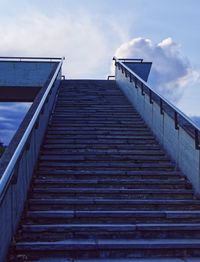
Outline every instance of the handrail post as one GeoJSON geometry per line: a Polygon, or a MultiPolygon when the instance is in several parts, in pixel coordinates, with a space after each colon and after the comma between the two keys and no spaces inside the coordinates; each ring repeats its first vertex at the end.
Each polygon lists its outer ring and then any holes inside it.
{"type": "Polygon", "coordinates": [[[200,148],[199,136],[199,132],[198,129],[195,129],[195,147],[198,151],[200,148]]]}
{"type": "Polygon", "coordinates": [[[164,114],[163,109],[163,101],[161,97],[160,100],[160,114],[163,115],[164,114]]]}
{"type": "Polygon", "coordinates": [[[174,117],[175,125],[175,129],[178,130],[179,129],[178,122],[178,114],[175,110],[174,113],[174,117]]]}

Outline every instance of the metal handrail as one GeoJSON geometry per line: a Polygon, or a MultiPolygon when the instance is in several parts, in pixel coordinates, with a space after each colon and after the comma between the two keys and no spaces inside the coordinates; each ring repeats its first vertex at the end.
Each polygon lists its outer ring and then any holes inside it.
{"type": "Polygon", "coordinates": [[[136,74],[129,68],[121,62],[118,58],[114,57],[113,56],[113,60],[115,60],[115,62],[119,64],[126,70],[139,80],[143,85],[144,86],[149,90],[151,94],[154,94],[159,97],[160,101],[164,102],[175,111],[175,113],[181,116],[199,132],[200,132],[200,128],[186,115],[175,106],[168,100],[154,90],[141,78],[136,74]]]}
{"type": "Polygon", "coordinates": [[[107,80],[110,80],[110,78],[115,78],[115,76],[113,75],[108,75],[107,80]]]}
{"type": "Polygon", "coordinates": [[[12,179],[13,175],[13,171],[21,155],[26,144],[31,133],[33,128],[35,125],[44,105],[47,98],[55,81],[63,63],[64,57],[63,57],[59,63],[55,72],[38,106],[27,128],[12,157],[1,178],[0,179],[0,204],[8,187],[12,179]]]}
{"type": "MultiPolygon", "coordinates": [[[[143,59],[138,59],[134,58],[130,59],[132,58],[119,58],[116,60],[121,61],[129,62],[134,61],[139,62],[143,62],[143,59]]],[[[115,60],[115,56],[113,59],[115,60]]]]}
{"type": "Polygon", "coordinates": [[[9,60],[13,61],[13,60],[17,61],[15,60],[20,61],[27,61],[25,60],[32,61],[39,61],[37,60],[42,61],[40,60],[49,61],[57,61],[57,60],[61,61],[62,59],[62,61],[66,58],[64,57],[19,57],[21,56],[17,57],[3,56],[1,56],[0,59],[0,61],[4,60],[9,61],[9,60]]]}

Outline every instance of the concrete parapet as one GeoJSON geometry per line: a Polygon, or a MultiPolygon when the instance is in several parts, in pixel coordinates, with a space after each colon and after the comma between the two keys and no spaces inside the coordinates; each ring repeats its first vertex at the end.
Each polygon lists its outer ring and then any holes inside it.
{"type": "MultiPolygon", "coordinates": [[[[195,141],[195,136],[191,132],[187,131],[184,125],[178,124],[177,128],[176,125],[175,120],[166,110],[162,110],[162,106],[159,99],[151,101],[150,95],[146,92],[142,92],[142,85],[137,85],[137,89],[134,81],[130,81],[129,74],[122,72],[117,65],[116,67],[116,72],[115,76],[117,84],[124,93],[130,102],[136,109],[157,138],[159,142],[165,149],[171,158],[176,164],[177,168],[179,168],[182,172],[189,179],[197,193],[200,193],[200,150],[196,148],[195,141]]],[[[196,128],[192,127],[193,131],[196,128]]]]}

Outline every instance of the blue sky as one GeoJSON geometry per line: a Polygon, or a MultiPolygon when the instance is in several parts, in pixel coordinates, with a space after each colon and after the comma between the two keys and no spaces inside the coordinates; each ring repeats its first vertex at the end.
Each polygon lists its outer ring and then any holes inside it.
{"type": "MultiPolygon", "coordinates": [[[[168,72],[169,66],[173,69],[169,72],[174,75],[173,79],[166,77],[166,83],[159,83],[163,87],[158,91],[163,92],[171,85],[172,89],[177,90],[175,104],[190,116],[200,116],[200,107],[199,103],[200,91],[200,54],[199,50],[200,42],[199,26],[200,22],[200,0],[117,0],[75,0],[58,0],[54,1],[46,0],[20,0],[16,1],[0,0],[0,8],[1,12],[0,21],[0,55],[14,56],[18,55],[49,56],[66,56],[66,62],[63,69],[66,76],[72,78],[105,78],[110,73],[113,54],[127,54],[131,56],[140,55],[158,63],[156,74],[168,72]],[[159,64],[160,59],[156,60],[157,52],[161,45],[164,56],[169,62],[163,71],[158,69],[159,65],[164,66],[163,61],[159,64]],[[138,50],[135,39],[139,39],[145,43],[145,48],[138,50]],[[122,52],[124,45],[129,49],[122,52]],[[178,69],[177,62],[182,65],[178,69]],[[172,58],[173,53],[176,59],[172,58]],[[168,44],[163,45],[163,41],[168,44]],[[181,68],[185,69],[180,72],[181,68]]],[[[17,111],[19,116],[24,107],[17,111]]],[[[11,111],[16,109],[12,106],[11,111]]],[[[169,99],[174,99],[169,95],[169,99]]]]}

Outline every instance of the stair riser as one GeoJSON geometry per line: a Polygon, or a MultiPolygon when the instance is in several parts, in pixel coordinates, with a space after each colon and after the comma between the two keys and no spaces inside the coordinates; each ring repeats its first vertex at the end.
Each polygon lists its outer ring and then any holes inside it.
{"type": "Polygon", "coordinates": [[[103,184],[94,184],[90,185],[87,183],[88,184],[84,184],[84,182],[81,184],[64,184],[63,186],[63,182],[59,183],[56,181],[47,182],[43,181],[45,182],[35,182],[35,185],[37,185],[44,188],[56,188],[56,187],[60,188],[61,186],[67,188],[75,188],[77,189],[82,187],[83,188],[109,188],[113,189],[112,188],[116,189],[119,188],[140,189],[145,189],[143,188],[152,189],[186,189],[186,187],[183,183],[183,185],[166,185],[168,184],[161,185],[163,184],[157,185],[158,184],[152,185],[137,184],[125,185],[126,184],[119,186],[121,185],[103,184]]]}
{"type": "Polygon", "coordinates": [[[13,258],[6,261],[15,262],[17,258],[21,261],[73,261],[79,259],[87,261],[92,261],[99,258],[103,261],[137,258],[144,258],[148,260],[154,258],[181,258],[200,256],[200,202],[194,194],[190,183],[181,175],[174,163],[170,160],[141,117],[131,105],[117,86],[115,81],[62,80],[55,107],[50,119],[45,138],[42,145],[37,168],[32,181],[21,222],[13,242],[13,258]]]}
{"type": "Polygon", "coordinates": [[[150,161],[145,163],[145,162],[141,163],[141,161],[134,162],[128,161],[120,161],[116,162],[112,161],[95,161],[73,161],[75,162],[69,161],[64,161],[58,162],[50,160],[51,161],[40,161],[38,166],[42,169],[50,169],[54,168],[59,170],[60,169],[72,169],[76,170],[77,168],[84,169],[91,169],[95,170],[97,169],[104,170],[108,169],[113,170],[113,169],[126,170],[156,170],[174,170],[174,166],[170,163],[160,162],[161,163],[157,162],[150,161]]]}
{"type": "Polygon", "coordinates": [[[56,198],[61,198],[61,199],[65,197],[70,198],[76,198],[74,197],[81,198],[88,198],[92,197],[98,198],[125,199],[123,198],[130,199],[193,199],[193,194],[167,194],[163,193],[157,194],[138,194],[118,193],[92,193],[60,193],[62,192],[55,193],[47,192],[41,193],[43,192],[37,192],[37,190],[35,190],[35,192],[31,194],[32,198],[38,199],[43,198],[43,199],[56,198]]]}
{"type": "Polygon", "coordinates": [[[173,210],[171,211],[136,211],[101,211],[82,211],[84,210],[76,211],[63,211],[58,209],[57,211],[31,211],[33,212],[28,211],[26,217],[31,224],[35,221],[42,221],[38,224],[52,224],[52,221],[56,221],[60,220],[60,223],[63,224],[69,223],[71,224],[75,223],[92,224],[98,223],[105,224],[140,224],[163,224],[164,222],[178,224],[182,223],[188,225],[188,223],[193,224],[191,223],[199,224],[200,219],[200,215],[199,211],[182,211],[184,210],[178,211],[173,210]]]}
{"type": "Polygon", "coordinates": [[[88,155],[84,156],[78,155],[72,156],[74,155],[65,155],[60,154],[56,155],[41,155],[39,159],[41,161],[54,161],[54,163],[57,162],[68,161],[72,162],[81,161],[97,161],[98,158],[98,162],[103,161],[107,162],[112,161],[122,161],[126,163],[126,161],[130,161],[138,163],[138,162],[145,163],[151,163],[155,162],[156,163],[160,162],[165,163],[169,163],[169,161],[167,157],[163,156],[130,156],[114,155],[110,156],[106,155],[88,155]]]}
{"type": "Polygon", "coordinates": [[[100,248],[93,248],[95,249],[88,248],[84,249],[76,247],[72,249],[71,247],[72,251],[60,250],[52,252],[47,249],[43,250],[32,250],[24,248],[17,248],[17,255],[21,254],[26,255],[28,260],[36,260],[43,257],[51,259],[53,255],[53,257],[69,259],[79,259],[77,258],[86,259],[91,259],[102,258],[107,259],[111,258],[115,259],[134,258],[160,258],[167,257],[165,258],[178,257],[176,258],[183,257],[200,257],[200,247],[194,248],[185,248],[175,249],[167,248],[161,249],[163,248],[151,249],[146,247],[142,249],[136,248],[137,249],[129,248],[131,249],[126,248],[122,249],[118,248],[113,250],[113,248],[106,248],[108,249],[100,248]]]}
{"type": "Polygon", "coordinates": [[[114,158],[123,157],[123,159],[136,158],[143,158],[147,157],[152,158],[158,157],[159,160],[159,158],[163,158],[168,160],[163,152],[158,150],[134,150],[107,150],[107,151],[102,149],[96,150],[91,150],[93,149],[87,150],[68,150],[63,149],[55,150],[57,149],[47,150],[43,149],[41,152],[41,156],[55,156],[56,158],[57,154],[59,156],[65,155],[63,156],[79,156],[83,158],[89,156],[89,157],[93,156],[97,157],[105,157],[109,158],[113,157],[114,158]]]}
{"type": "MultiPolygon", "coordinates": [[[[95,150],[104,149],[108,148],[108,147],[107,143],[101,144],[98,143],[94,144],[90,144],[90,145],[82,143],[83,144],[72,144],[66,143],[68,144],[63,144],[59,143],[61,144],[44,144],[43,147],[45,149],[63,149],[67,150],[67,149],[71,150],[74,149],[78,150],[79,149],[83,149],[87,150],[87,149],[91,150],[91,149],[95,150]]],[[[132,149],[139,150],[151,150],[149,149],[159,150],[159,146],[156,144],[149,144],[151,145],[144,144],[140,145],[122,144],[109,144],[109,148],[111,150],[134,150],[132,149]]]]}
{"type": "Polygon", "coordinates": [[[31,230],[23,231],[23,234],[16,236],[16,241],[23,241],[27,242],[34,241],[49,241],[50,238],[52,242],[53,241],[60,241],[66,239],[97,239],[95,238],[102,239],[118,239],[122,238],[127,239],[160,239],[167,238],[174,239],[178,238],[183,239],[196,239],[200,238],[200,230],[189,230],[185,231],[177,230],[158,230],[160,231],[152,230],[145,231],[139,230],[123,230],[114,230],[110,229],[101,230],[95,229],[85,230],[82,228],[79,230],[72,229],[64,230],[58,230],[54,232],[50,230],[39,230],[34,232],[31,230]]]}
{"type": "Polygon", "coordinates": [[[94,134],[85,134],[81,135],[75,134],[71,134],[65,133],[67,134],[50,134],[45,137],[48,139],[84,139],[82,140],[87,139],[107,139],[111,140],[111,141],[116,139],[121,141],[122,140],[142,139],[149,140],[154,139],[152,135],[135,134],[127,135],[121,134],[123,135],[105,134],[101,135],[97,135],[93,133],[94,134]]]}
{"type": "Polygon", "coordinates": [[[151,180],[152,179],[156,179],[164,181],[167,180],[171,180],[176,179],[174,180],[182,179],[177,175],[178,176],[172,175],[173,176],[165,175],[95,175],[97,176],[90,174],[78,174],[78,173],[73,175],[61,173],[60,174],[58,173],[57,175],[49,172],[49,174],[44,172],[43,177],[43,179],[50,180],[48,179],[52,179],[57,180],[66,178],[68,180],[75,180],[73,179],[82,180],[95,180],[95,181],[100,178],[101,179],[111,179],[114,177],[117,179],[143,179],[143,180],[147,179],[151,180]]]}
{"type": "Polygon", "coordinates": [[[86,204],[88,205],[82,204],[56,204],[55,205],[53,200],[51,204],[44,204],[40,203],[36,204],[29,204],[29,206],[30,210],[34,211],[45,210],[60,210],[58,209],[67,210],[74,210],[75,207],[77,211],[78,210],[86,210],[84,211],[93,210],[114,210],[133,210],[137,211],[142,210],[148,211],[147,210],[151,211],[152,210],[198,210],[200,209],[200,205],[179,205],[181,204],[175,205],[176,204],[169,205],[165,204],[161,205],[149,205],[131,205],[125,204],[127,205],[121,204],[114,205],[102,204],[86,204]]]}

